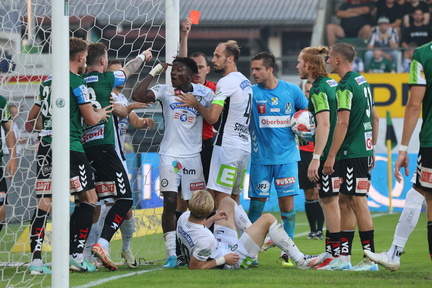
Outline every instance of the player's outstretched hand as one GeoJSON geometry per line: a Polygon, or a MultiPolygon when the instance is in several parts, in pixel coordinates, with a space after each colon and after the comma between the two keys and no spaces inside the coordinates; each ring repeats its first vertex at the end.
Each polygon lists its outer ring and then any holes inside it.
{"type": "Polygon", "coordinates": [[[241,257],[237,254],[235,253],[230,253],[225,255],[224,254],[225,262],[225,263],[232,266],[235,265],[239,262],[240,258],[241,257]]]}
{"type": "Polygon", "coordinates": [[[218,210],[216,214],[213,216],[213,220],[216,221],[223,220],[227,220],[228,218],[228,214],[224,211],[218,210]]]}
{"type": "Polygon", "coordinates": [[[108,115],[112,113],[113,105],[109,105],[105,107],[100,109],[95,109],[95,111],[101,118],[100,122],[101,121],[107,121],[110,116],[111,115],[108,115]]]}
{"type": "Polygon", "coordinates": [[[142,119],[144,127],[146,127],[150,130],[153,129],[153,128],[155,124],[155,123],[154,119],[150,118],[143,118],[143,121],[142,119]]]}
{"type": "Polygon", "coordinates": [[[145,56],[145,60],[143,61],[147,62],[151,60],[153,56],[152,55],[151,48],[149,48],[147,49],[140,54],[145,56]]]}

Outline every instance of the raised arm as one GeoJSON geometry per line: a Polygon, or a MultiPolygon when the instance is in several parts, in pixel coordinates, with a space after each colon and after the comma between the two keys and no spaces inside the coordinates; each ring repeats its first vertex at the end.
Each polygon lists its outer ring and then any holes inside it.
{"type": "Polygon", "coordinates": [[[138,102],[144,102],[146,103],[155,101],[155,95],[152,91],[148,89],[150,84],[154,77],[166,70],[169,65],[170,64],[164,63],[162,63],[155,66],[143,80],[138,83],[138,84],[134,89],[132,93],[132,99],[138,102]]]}
{"type": "Polygon", "coordinates": [[[122,70],[125,74],[126,78],[128,78],[138,70],[142,63],[146,62],[152,59],[152,57],[151,48],[148,48],[140,54],[134,59],[127,62],[123,68],[122,70]]]}
{"type": "Polygon", "coordinates": [[[187,57],[188,51],[188,39],[189,33],[191,29],[192,24],[192,20],[189,18],[184,19],[181,24],[180,38],[180,42],[179,57],[187,57]]]}

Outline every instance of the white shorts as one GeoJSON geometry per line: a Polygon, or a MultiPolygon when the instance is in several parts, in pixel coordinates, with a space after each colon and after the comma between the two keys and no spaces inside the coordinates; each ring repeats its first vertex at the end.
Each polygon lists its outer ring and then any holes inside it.
{"type": "Polygon", "coordinates": [[[221,246],[225,246],[223,250],[227,253],[235,253],[240,256],[240,260],[236,265],[232,266],[226,264],[223,269],[229,269],[248,268],[248,267],[258,255],[260,251],[260,248],[247,233],[243,233],[239,239],[236,231],[230,228],[223,226],[215,224],[214,230],[214,234],[217,240],[221,246]]]}
{"type": "Polygon", "coordinates": [[[201,190],[206,188],[200,155],[186,158],[178,158],[165,155],[160,155],[160,165],[159,169],[160,175],[160,186],[161,192],[178,192],[178,188],[181,184],[182,198],[185,200],[189,200],[193,192],[197,190],[201,190]]]}
{"type": "Polygon", "coordinates": [[[215,145],[213,151],[210,168],[207,188],[223,193],[230,194],[239,195],[244,186],[244,180],[250,156],[249,152],[240,149],[232,148],[226,148],[215,145]]]}

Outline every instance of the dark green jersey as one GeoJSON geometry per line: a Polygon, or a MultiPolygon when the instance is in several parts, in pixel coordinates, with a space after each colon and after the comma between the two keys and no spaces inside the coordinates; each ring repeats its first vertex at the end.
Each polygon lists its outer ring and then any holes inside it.
{"type": "Polygon", "coordinates": [[[352,71],[347,73],[339,83],[336,93],[338,112],[346,110],[350,111],[349,124],[346,135],[337,155],[337,160],[367,157],[373,155],[372,133],[372,108],[374,104],[373,98],[370,86],[365,77],[354,71],[352,71]]]}
{"type": "MultiPolygon", "coordinates": [[[[84,80],[88,86],[91,101],[95,108],[102,108],[110,105],[110,100],[112,89],[117,86],[123,85],[126,81],[124,72],[120,71],[101,73],[96,71],[83,75],[84,80]]],[[[115,144],[114,132],[115,133],[112,117],[111,117],[106,121],[102,121],[95,125],[90,127],[85,125],[82,137],[84,148],[108,144],[115,144]]]]}
{"type": "Polygon", "coordinates": [[[383,57],[381,60],[377,60],[373,58],[371,60],[368,66],[368,72],[373,73],[388,73],[392,71],[393,67],[393,63],[392,63],[387,59],[383,57]]]}
{"type": "Polygon", "coordinates": [[[425,148],[432,147],[432,129],[430,128],[432,124],[432,113],[431,109],[432,105],[432,67],[431,63],[432,59],[432,42],[431,42],[416,49],[413,55],[413,58],[410,69],[410,75],[409,82],[410,86],[426,86],[426,91],[422,103],[422,114],[423,120],[419,136],[420,142],[420,147],[425,148]]]}
{"type": "MultiPolygon", "coordinates": [[[[0,96],[0,108],[1,122],[7,122],[11,120],[10,113],[9,115],[8,103],[6,99],[2,96],[0,96]]],[[[3,156],[3,146],[2,148],[3,143],[2,142],[4,141],[0,141],[0,160],[3,156]]]]}
{"type": "MultiPolygon", "coordinates": [[[[80,76],[70,72],[70,151],[84,152],[81,142],[81,137],[83,128],[82,125],[82,116],[79,107],[79,105],[90,103],[89,94],[85,83],[80,76]]],[[[41,107],[43,126],[40,136],[44,138],[42,139],[48,143],[52,143],[52,103],[51,94],[52,78],[50,75],[40,86],[40,92],[36,104],[41,107]]]]}
{"type": "Polygon", "coordinates": [[[308,109],[315,117],[315,122],[318,127],[321,124],[316,121],[316,114],[326,111],[330,111],[330,129],[328,139],[322,154],[321,156],[321,160],[326,160],[332,142],[334,129],[336,124],[337,114],[336,89],[338,84],[335,80],[328,77],[318,77],[314,82],[311,88],[309,95],[309,102],[308,109]]]}

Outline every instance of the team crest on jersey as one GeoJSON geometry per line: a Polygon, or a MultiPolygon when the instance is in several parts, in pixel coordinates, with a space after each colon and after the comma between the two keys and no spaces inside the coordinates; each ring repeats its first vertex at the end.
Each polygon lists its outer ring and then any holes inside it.
{"type": "Polygon", "coordinates": [[[177,112],[174,115],[174,119],[177,119],[181,121],[182,122],[193,123],[193,122],[195,118],[196,117],[190,116],[189,117],[187,113],[183,113],[177,112]]]}
{"type": "Polygon", "coordinates": [[[271,105],[276,106],[274,105],[278,105],[278,98],[276,97],[272,97],[271,100],[271,105]]]}
{"type": "Polygon", "coordinates": [[[164,178],[164,179],[161,180],[161,186],[163,187],[167,187],[168,185],[168,180],[164,178]]]}
{"type": "Polygon", "coordinates": [[[326,81],[329,86],[332,87],[336,87],[338,85],[337,81],[336,81],[332,79],[326,81]]]}
{"type": "Polygon", "coordinates": [[[285,108],[285,114],[290,114],[292,110],[292,106],[291,102],[287,102],[289,103],[286,103],[285,108]]]}
{"type": "Polygon", "coordinates": [[[211,249],[204,249],[198,252],[198,256],[203,257],[209,257],[211,254],[211,249]]]}
{"type": "Polygon", "coordinates": [[[358,85],[361,85],[368,82],[367,81],[364,77],[365,76],[359,76],[355,78],[355,82],[356,81],[358,85]]]}
{"type": "Polygon", "coordinates": [[[256,188],[256,190],[261,191],[260,194],[261,195],[269,195],[270,186],[271,186],[269,182],[270,181],[264,180],[260,182],[256,188]]]}

